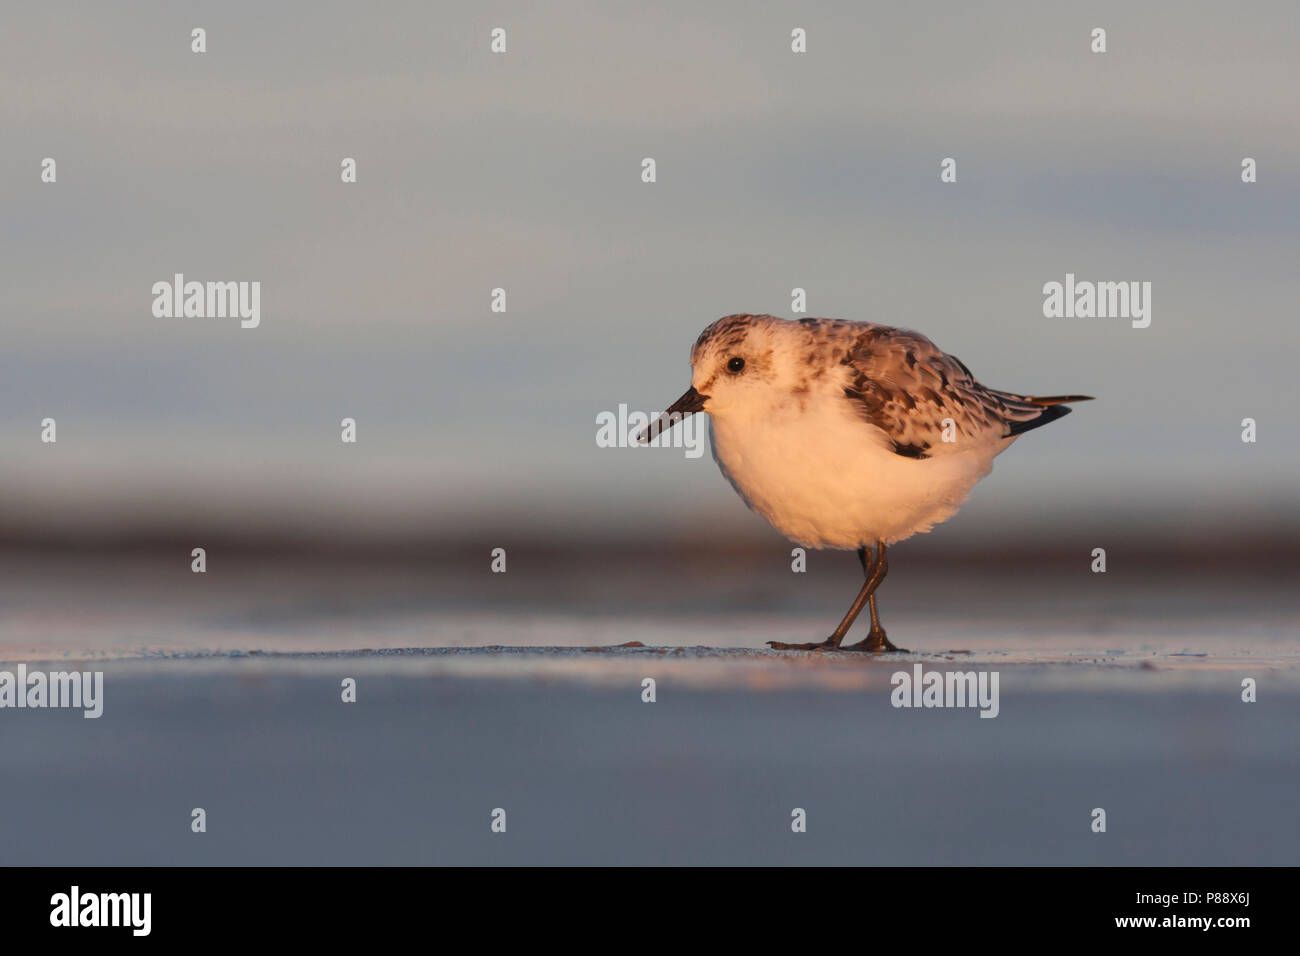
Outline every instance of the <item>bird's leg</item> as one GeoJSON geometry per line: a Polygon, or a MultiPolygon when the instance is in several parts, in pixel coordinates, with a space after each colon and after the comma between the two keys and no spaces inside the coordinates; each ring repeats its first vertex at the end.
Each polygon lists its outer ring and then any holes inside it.
{"type": "Polygon", "coordinates": [[[869,600],[871,620],[871,629],[866,639],[858,644],[847,646],[844,650],[876,652],[898,652],[907,653],[906,649],[896,647],[889,641],[883,628],[880,624],[876,601],[876,596],[873,592],[869,600]]]}
{"type": "MultiPolygon", "coordinates": [[[[907,652],[903,649],[897,648],[889,641],[883,628],[880,624],[878,615],[875,588],[873,588],[868,598],[871,618],[871,629],[867,638],[858,644],[847,646],[845,650],[880,652],[890,651],[907,652]]],[[[879,569],[877,586],[887,573],[888,569],[886,546],[883,542],[877,542],[877,562],[879,569]]]]}
{"type": "Polygon", "coordinates": [[[883,545],[878,545],[877,556],[868,568],[866,557],[866,548],[860,548],[858,552],[859,559],[863,566],[867,579],[853,604],[831,636],[822,643],[789,644],[782,642],[767,642],[773,649],[784,650],[802,650],[839,649],[845,635],[865,605],[871,597],[887,569],[883,557],[883,545]]]}

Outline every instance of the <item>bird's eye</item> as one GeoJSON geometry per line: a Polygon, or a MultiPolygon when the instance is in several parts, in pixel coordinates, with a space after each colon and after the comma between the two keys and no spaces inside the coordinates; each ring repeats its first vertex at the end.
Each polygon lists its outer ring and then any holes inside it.
{"type": "Polygon", "coordinates": [[[731,373],[740,373],[745,367],[745,359],[741,357],[734,357],[729,360],[727,367],[731,373]]]}

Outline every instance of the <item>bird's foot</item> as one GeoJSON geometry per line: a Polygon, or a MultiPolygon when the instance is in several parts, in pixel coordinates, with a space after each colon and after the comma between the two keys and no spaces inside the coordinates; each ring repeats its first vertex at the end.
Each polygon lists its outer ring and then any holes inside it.
{"type": "Polygon", "coordinates": [[[806,650],[810,651],[829,650],[839,650],[839,642],[832,638],[827,638],[825,641],[816,643],[803,643],[795,644],[782,642],[772,641],[767,642],[772,649],[781,650],[806,650]]]}
{"type": "Polygon", "coordinates": [[[889,641],[884,630],[878,628],[872,630],[866,639],[856,644],[847,646],[844,650],[852,651],[881,652],[892,652],[907,653],[906,649],[896,647],[889,641]]]}

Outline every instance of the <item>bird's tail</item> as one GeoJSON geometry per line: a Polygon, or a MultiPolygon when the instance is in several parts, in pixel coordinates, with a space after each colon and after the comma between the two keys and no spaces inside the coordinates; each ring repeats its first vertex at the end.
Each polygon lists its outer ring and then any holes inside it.
{"type": "Polygon", "coordinates": [[[998,391],[993,391],[995,395],[1005,403],[1006,409],[1004,413],[1008,427],[1008,436],[1016,436],[1056,420],[1070,413],[1067,403],[1087,400],[1091,400],[1091,396],[1075,395],[1053,396],[1028,396],[998,391]]]}
{"type": "Polygon", "coordinates": [[[1093,400],[1093,396],[1081,395],[1064,395],[1062,396],[1016,396],[1022,400],[1031,404],[1047,407],[1081,401],[1093,400]]]}

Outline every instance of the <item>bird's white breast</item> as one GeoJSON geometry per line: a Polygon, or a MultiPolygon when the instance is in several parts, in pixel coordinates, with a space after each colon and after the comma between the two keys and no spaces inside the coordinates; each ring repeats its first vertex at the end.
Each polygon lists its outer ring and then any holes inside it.
{"type": "Polygon", "coordinates": [[[794,542],[813,548],[855,549],[882,540],[889,544],[923,531],[953,515],[974,485],[991,470],[992,458],[1012,441],[1005,440],[919,460],[895,454],[884,434],[855,415],[845,400],[814,394],[784,406],[755,413],[742,408],[711,418],[711,438],[714,456],[721,470],[748,505],[794,542]]]}

